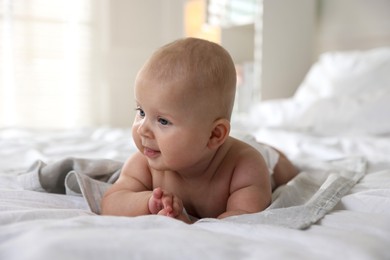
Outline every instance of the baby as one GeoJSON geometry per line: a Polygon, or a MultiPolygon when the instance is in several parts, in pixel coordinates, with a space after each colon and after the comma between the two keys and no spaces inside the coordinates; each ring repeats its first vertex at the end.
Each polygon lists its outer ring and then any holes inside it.
{"type": "Polygon", "coordinates": [[[219,45],[208,41],[194,38],[185,38],[166,45],[156,51],[138,73],[135,83],[135,94],[137,114],[132,129],[132,135],[138,150],[125,162],[118,180],[105,194],[102,203],[102,214],[111,215],[134,216],[153,214],[165,215],[191,224],[190,216],[198,218],[223,218],[235,215],[259,212],[265,209],[271,202],[272,182],[277,186],[285,183],[297,175],[297,170],[282,153],[262,144],[254,143],[255,148],[247,143],[229,136],[230,128],[230,119],[234,102],[236,82],[236,71],[229,53],[219,45]]]}

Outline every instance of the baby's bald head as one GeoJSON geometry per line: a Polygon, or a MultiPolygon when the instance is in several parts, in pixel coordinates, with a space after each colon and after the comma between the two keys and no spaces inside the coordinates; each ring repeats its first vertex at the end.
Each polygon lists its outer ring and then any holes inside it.
{"type": "Polygon", "coordinates": [[[218,44],[204,40],[195,38],[185,38],[173,42],[162,47],[155,52],[142,68],[137,78],[153,77],[153,79],[162,82],[168,82],[167,84],[174,82],[184,82],[184,84],[176,84],[180,91],[184,93],[194,101],[193,106],[201,106],[216,118],[223,118],[230,119],[234,102],[236,83],[236,71],[231,57],[227,51],[218,44]]]}

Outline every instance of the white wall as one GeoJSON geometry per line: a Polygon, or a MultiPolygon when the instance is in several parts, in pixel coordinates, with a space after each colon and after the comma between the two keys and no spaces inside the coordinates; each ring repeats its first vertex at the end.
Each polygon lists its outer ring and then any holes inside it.
{"type": "Polygon", "coordinates": [[[246,24],[248,25],[231,26],[233,27],[222,28],[221,33],[221,45],[229,52],[232,57],[234,62],[237,64],[250,61],[253,61],[254,57],[254,47],[255,49],[254,35],[255,31],[254,24],[246,24]]]}
{"type": "Polygon", "coordinates": [[[160,46],[178,38],[183,37],[183,7],[184,0],[166,0],[162,1],[150,0],[116,0],[112,1],[108,0],[104,0],[101,9],[96,12],[103,16],[103,20],[100,25],[101,33],[99,39],[101,43],[100,50],[101,56],[101,60],[104,65],[98,70],[101,74],[99,75],[100,81],[96,84],[100,85],[100,91],[102,98],[97,101],[97,107],[104,107],[100,116],[100,121],[113,126],[124,127],[131,126],[135,112],[135,106],[133,92],[133,85],[137,72],[149,56],[160,46]]]}
{"type": "Polygon", "coordinates": [[[358,49],[362,50],[382,46],[390,46],[390,0],[320,0],[319,9],[319,19],[317,37],[317,47],[316,51],[318,54],[325,51],[342,50],[358,49]]]}
{"type": "Polygon", "coordinates": [[[263,0],[263,10],[262,27],[258,33],[262,33],[261,82],[261,100],[289,97],[293,95],[298,85],[300,84],[313,61],[313,50],[315,37],[316,15],[316,1],[312,0],[296,0],[292,1],[286,0],[263,0]]]}
{"type": "Polygon", "coordinates": [[[321,53],[328,51],[353,50],[362,50],[384,46],[390,46],[390,0],[385,0],[274,0],[263,0],[262,34],[261,81],[261,100],[290,97],[304,78],[312,63],[316,61],[321,53]]]}

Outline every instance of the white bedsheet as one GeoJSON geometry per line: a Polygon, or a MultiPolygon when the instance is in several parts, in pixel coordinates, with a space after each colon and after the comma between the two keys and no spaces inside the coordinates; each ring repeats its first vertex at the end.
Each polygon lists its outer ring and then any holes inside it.
{"type": "MultiPolygon", "coordinates": [[[[303,230],[257,221],[252,215],[237,217],[224,221],[204,219],[191,226],[169,218],[157,216],[147,216],[132,218],[99,216],[91,212],[83,197],[48,193],[43,191],[24,190],[12,177],[25,171],[30,164],[37,159],[54,162],[71,155],[86,158],[102,158],[124,160],[134,147],[130,139],[130,132],[125,129],[85,129],[57,132],[40,132],[16,129],[8,129],[0,131],[1,158],[0,209],[0,259],[83,259],[87,258],[102,259],[146,258],[181,259],[329,259],[389,259],[390,229],[390,165],[383,153],[388,153],[389,143],[385,137],[371,137],[364,146],[357,137],[327,138],[280,130],[260,129],[256,132],[257,138],[272,144],[286,151],[301,168],[327,169],[326,160],[331,160],[354,156],[366,156],[373,159],[369,161],[368,172],[340,201],[336,206],[321,219],[303,230]]],[[[303,194],[309,190],[295,190],[296,182],[309,180],[301,174],[300,179],[294,180],[288,185],[278,190],[279,206],[285,204],[287,208],[300,199],[295,196],[288,196],[291,189],[298,194],[303,194]]]]}

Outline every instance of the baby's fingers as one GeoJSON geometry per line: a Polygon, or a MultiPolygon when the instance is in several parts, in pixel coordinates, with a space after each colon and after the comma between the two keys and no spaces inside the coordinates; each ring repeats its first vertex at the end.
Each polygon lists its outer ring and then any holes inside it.
{"type": "Polygon", "coordinates": [[[173,213],[175,217],[181,214],[183,210],[183,204],[181,200],[182,199],[180,199],[176,197],[174,197],[173,200],[173,213]]]}
{"type": "Polygon", "coordinates": [[[165,216],[172,217],[172,210],[169,206],[169,208],[164,208],[157,213],[157,215],[161,215],[165,216]]]}
{"type": "Polygon", "coordinates": [[[159,187],[157,188],[155,188],[152,193],[152,196],[156,199],[161,199],[163,195],[163,192],[161,188],[159,187]]]}
{"type": "Polygon", "coordinates": [[[172,209],[173,205],[172,207],[173,200],[172,196],[167,195],[169,196],[164,196],[162,199],[163,208],[165,209],[169,208],[172,212],[172,209]]]}
{"type": "Polygon", "coordinates": [[[154,189],[150,198],[149,199],[148,204],[149,212],[152,214],[156,214],[164,207],[162,203],[161,198],[163,194],[161,188],[157,188],[155,189],[154,189]]]}

